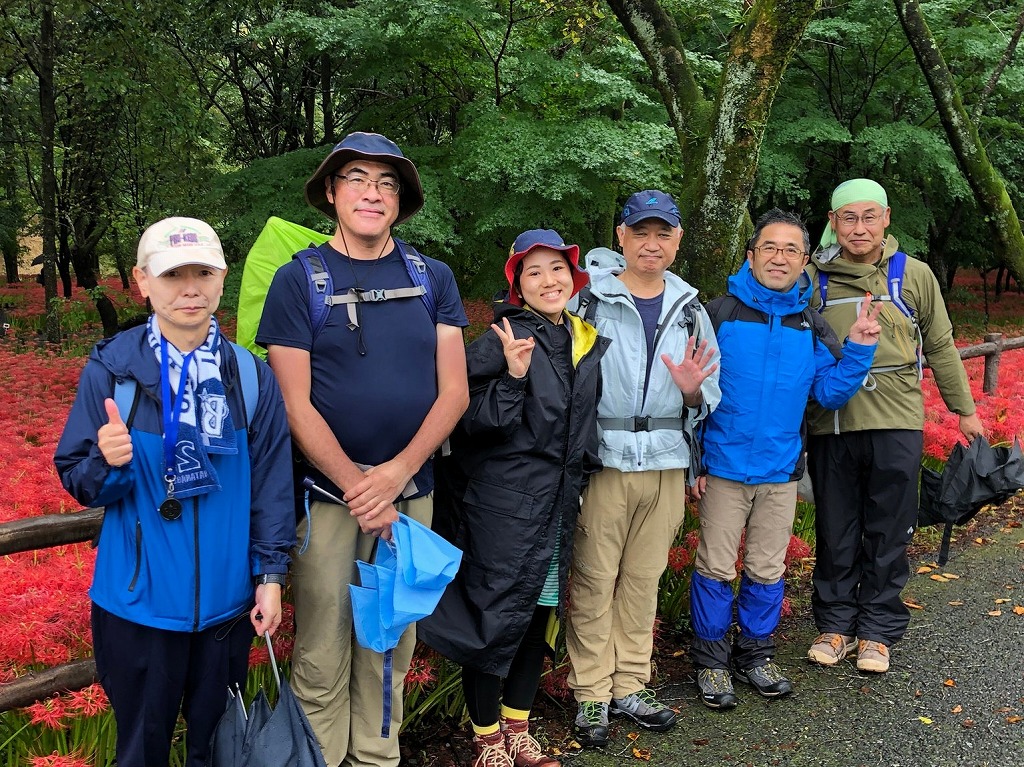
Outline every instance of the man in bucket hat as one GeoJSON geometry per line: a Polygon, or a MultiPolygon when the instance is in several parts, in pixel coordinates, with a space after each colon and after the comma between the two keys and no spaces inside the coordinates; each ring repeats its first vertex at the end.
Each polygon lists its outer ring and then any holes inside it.
{"type": "Polygon", "coordinates": [[[697,290],[668,270],[676,257],[682,234],[679,211],[671,196],[655,189],[636,193],[628,199],[616,231],[623,259],[606,249],[592,250],[587,259],[591,276],[591,300],[578,312],[613,342],[601,362],[603,385],[598,410],[601,470],[592,477],[585,492],[576,531],[566,641],[572,665],[568,681],[578,703],[575,737],[585,748],[607,745],[609,737],[608,715],[627,717],[640,726],[660,732],[673,726],[677,716],[648,689],[659,578],[666,567],[669,549],[684,515],[686,474],[692,463],[688,438],[694,422],[705,417],[720,401],[715,335],[708,315],[696,299],[697,290]],[[593,266],[601,257],[620,262],[607,270],[593,266]]]}
{"type": "Polygon", "coordinates": [[[271,285],[256,340],[268,349],[268,360],[281,382],[294,442],[302,461],[302,471],[345,506],[311,495],[307,519],[300,521],[299,538],[308,537],[308,548],[295,555],[292,582],[297,630],[291,683],[319,739],[328,765],[398,765],[397,733],[402,721],[402,683],[415,646],[415,628],[407,629],[394,653],[392,737],[381,738],[382,656],[352,642],[352,613],[345,584],[356,582],[355,560],[371,561],[376,536],[388,537],[399,512],[430,526],[433,482],[430,460],[469,404],[462,328],[468,325],[452,272],[444,263],[423,257],[392,235],[390,227],[411,217],[424,203],[417,170],[394,143],[380,134],[356,132],[338,142],[305,185],[306,201],[336,221],[333,238],[315,250],[316,267],[310,276],[301,257],[279,268],[271,285]],[[309,314],[310,285],[329,273],[333,289],[325,324],[315,329],[309,314]]]}
{"type": "Polygon", "coordinates": [[[920,355],[926,356],[943,400],[959,417],[959,429],[969,441],[983,434],[963,365],[953,341],[951,324],[936,279],[927,265],[900,252],[896,238],[886,233],[891,213],[884,188],[873,180],[861,178],[841,183],[833,192],[828,224],[808,269],[815,292],[811,301],[838,334],[845,333],[867,292],[884,304],[878,320],[882,327],[873,364],[861,389],[840,409],[832,411],[811,402],[808,412],[808,467],[815,491],[816,557],[812,606],[819,635],[808,650],[809,660],[830,667],[856,651],[859,671],[881,673],[889,670],[889,647],[905,633],[910,615],[899,595],[911,572],[906,554],[918,516],[918,479],[923,447],[924,407],[920,355]]]}

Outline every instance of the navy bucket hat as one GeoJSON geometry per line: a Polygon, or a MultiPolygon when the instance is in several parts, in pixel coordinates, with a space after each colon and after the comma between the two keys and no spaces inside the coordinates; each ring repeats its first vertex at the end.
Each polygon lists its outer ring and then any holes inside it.
{"type": "Polygon", "coordinates": [[[401,223],[416,213],[423,205],[424,195],[416,167],[401,151],[395,143],[380,134],[364,132],[352,132],[336,145],[305,184],[305,196],[308,203],[335,221],[337,217],[333,204],[328,201],[324,180],[348,162],[359,159],[387,164],[393,167],[398,175],[401,186],[398,216],[395,223],[401,223]]]}
{"type": "Polygon", "coordinates": [[[632,226],[644,220],[651,218],[657,218],[664,221],[673,227],[679,227],[681,218],[680,212],[675,202],[671,196],[659,190],[644,190],[631,195],[624,206],[620,222],[626,226],[632,226]]]}

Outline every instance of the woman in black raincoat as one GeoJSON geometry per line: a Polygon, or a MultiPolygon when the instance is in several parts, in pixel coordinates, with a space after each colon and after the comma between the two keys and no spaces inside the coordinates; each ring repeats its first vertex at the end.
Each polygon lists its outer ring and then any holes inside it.
{"type": "Polygon", "coordinates": [[[564,310],[567,302],[589,279],[578,267],[579,250],[551,230],[530,230],[517,237],[504,270],[511,288],[507,301],[496,305],[495,324],[467,349],[471,402],[451,439],[452,453],[436,466],[435,527],[465,551],[460,571],[432,616],[418,623],[418,637],[463,667],[463,685],[474,733],[475,767],[549,767],[560,763],[544,753],[528,731],[527,721],[542,670],[548,631],[561,612],[581,491],[589,473],[598,468],[596,411],[600,387],[600,358],[609,343],[584,321],[564,310]]]}

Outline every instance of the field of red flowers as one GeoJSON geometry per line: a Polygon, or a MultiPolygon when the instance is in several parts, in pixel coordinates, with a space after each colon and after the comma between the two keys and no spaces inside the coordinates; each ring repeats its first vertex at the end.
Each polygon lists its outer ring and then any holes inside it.
{"type": "MultiPolygon", "coordinates": [[[[33,281],[0,289],[0,307],[5,307],[11,327],[0,341],[0,412],[7,446],[4,471],[0,475],[0,522],[77,509],[73,501],[63,492],[52,465],[54,450],[75,392],[86,349],[100,334],[89,296],[81,293],[63,304],[63,316],[68,338],[61,353],[41,348],[38,338],[43,310],[42,288],[33,281]]],[[[5,630],[0,633],[0,684],[27,672],[91,654],[88,590],[95,553],[86,543],[9,556],[3,560],[7,601],[5,630]]],[[[103,690],[96,686],[75,694],[50,699],[22,711],[0,715],[0,753],[5,764],[27,764],[36,767],[91,767],[110,763],[112,724],[103,690]]],[[[1004,293],[997,302],[990,293],[986,312],[982,280],[965,274],[958,282],[950,306],[959,330],[958,344],[976,343],[987,330],[996,330],[1010,337],[1024,335],[1024,294],[1004,293]]],[[[1024,434],[1024,351],[1010,351],[1003,357],[997,393],[990,396],[981,392],[982,359],[966,361],[979,412],[992,441],[1009,441],[1024,434]]],[[[926,377],[926,452],[929,457],[942,460],[958,438],[957,419],[946,412],[929,373],[926,377]]],[[[427,693],[437,677],[433,658],[418,658],[408,679],[411,702],[427,693]]],[[[104,287],[125,316],[142,309],[138,293],[124,294],[116,281],[107,281],[104,287]]],[[[486,301],[466,302],[474,336],[486,328],[492,314],[486,301]]],[[[671,570],[679,574],[691,563],[693,540],[672,550],[671,570]]],[[[223,327],[232,334],[234,323],[230,311],[224,311],[223,327]]],[[[253,664],[266,660],[254,651],[253,664]]],[[[545,684],[557,684],[559,675],[553,675],[545,684]]],[[[793,556],[808,555],[799,545],[793,556]]]]}

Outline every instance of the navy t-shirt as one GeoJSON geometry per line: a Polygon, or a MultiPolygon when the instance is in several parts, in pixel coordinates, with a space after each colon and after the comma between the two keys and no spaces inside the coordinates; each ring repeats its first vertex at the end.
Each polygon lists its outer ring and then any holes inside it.
{"type": "MultiPolygon", "coordinates": [[[[357,304],[360,329],[348,328],[348,304],[331,307],[326,324],[314,340],[309,312],[309,282],[301,263],[294,259],[277,270],[267,296],[256,340],[261,346],[280,345],[311,351],[311,400],[314,407],[323,416],[348,457],[359,464],[377,465],[393,458],[406,447],[420,427],[437,396],[436,363],[437,332],[421,296],[357,304]]],[[[352,260],[325,244],[319,249],[333,279],[335,294],[344,294],[351,286],[363,289],[389,289],[415,286],[397,249],[377,260],[352,260]]],[[[464,328],[468,323],[451,268],[442,262],[424,257],[437,308],[436,323],[464,328]]],[[[414,475],[419,497],[434,489],[430,461],[414,475]]],[[[312,468],[310,474],[325,488],[340,495],[336,486],[312,468]]]]}
{"type": "Polygon", "coordinates": [[[653,298],[640,298],[634,295],[632,297],[642,321],[645,336],[647,352],[647,361],[644,388],[644,397],[646,397],[647,389],[653,362],[654,346],[657,328],[663,305],[664,292],[653,298]]]}

